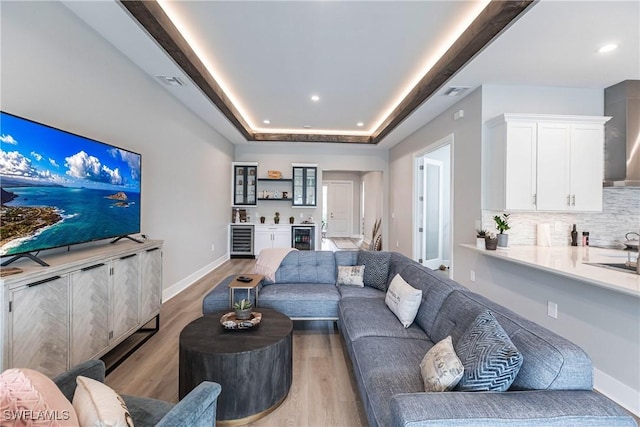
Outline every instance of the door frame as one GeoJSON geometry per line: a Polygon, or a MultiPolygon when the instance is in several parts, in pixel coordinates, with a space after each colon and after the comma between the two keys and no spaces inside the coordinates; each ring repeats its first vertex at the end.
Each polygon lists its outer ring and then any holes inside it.
{"type": "Polygon", "coordinates": [[[420,239],[417,238],[417,231],[420,226],[420,221],[417,214],[420,202],[419,199],[419,186],[423,184],[418,182],[419,173],[418,175],[419,159],[430,153],[448,145],[450,146],[449,160],[450,164],[450,200],[449,204],[450,214],[450,230],[449,237],[450,253],[449,278],[453,277],[454,263],[454,253],[453,249],[454,235],[454,219],[455,215],[454,208],[454,193],[455,189],[454,182],[454,134],[452,133],[413,153],[413,176],[412,219],[412,231],[413,249],[412,258],[417,261],[420,253],[420,239]]]}

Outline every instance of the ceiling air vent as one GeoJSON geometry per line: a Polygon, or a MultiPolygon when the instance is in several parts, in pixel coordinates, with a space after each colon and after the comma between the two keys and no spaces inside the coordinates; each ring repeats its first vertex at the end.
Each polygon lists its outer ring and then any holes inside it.
{"type": "Polygon", "coordinates": [[[444,96],[448,96],[452,97],[456,96],[460,96],[465,93],[470,89],[470,87],[462,86],[450,86],[443,94],[444,96]]]}
{"type": "Polygon", "coordinates": [[[179,87],[184,86],[184,84],[178,77],[172,76],[156,76],[159,80],[165,84],[170,86],[179,87]]]}

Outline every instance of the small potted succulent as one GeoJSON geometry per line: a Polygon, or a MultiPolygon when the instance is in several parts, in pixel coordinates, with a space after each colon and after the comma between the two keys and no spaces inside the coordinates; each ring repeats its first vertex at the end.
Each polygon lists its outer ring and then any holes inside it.
{"type": "Polygon", "coordinates": [[[485,248],[485,240],[487,233],[487,231],[483,229],[479,229],[478,231],[477,229],[477,234],[476,247],[480,249],[485,248]]]}
{"type": "Polygon", "coordinates": [[[494,220],[496,224],[496,228],[499,232],[498,239],[498,247],[508,247],[508,234],[503,233],[510,229],[508,221],[510,214],[506,213],[501,214],[503,215],[495,215],[494,220]]]}
{"type": "Polygon", "coordinates": [[[275,224],[279,224],[280,218],[280,214],[279,212],[275,212],[274,221],[275,224]]]}
{"type": "Polygon", "coordinates": [[[497,238],[495,233],[491,232],[486,234],[485,241],[485,249],[488,250],[496,250],[496,249],[498,245],[498,238],[497,238]]]}
{"type": "Polygon", "coordinates": [[[263,216],[260,216],[260,223],[263,224],[265,223],[265,219],[267,219],[263,216]]]}
{"type": "Polygon", "coordinates": [[[240,301],[235,303],[233,307],[236,315],[236,320],[250,320],[251,316],[252,303],[249,300],[243,299],[240,301]]]}
{"type": "Polygon", "coordinates": [[[290,224],[294,224],[295,218],[294,216],[290,216],[289,218],[289,222],[290,224]]]}

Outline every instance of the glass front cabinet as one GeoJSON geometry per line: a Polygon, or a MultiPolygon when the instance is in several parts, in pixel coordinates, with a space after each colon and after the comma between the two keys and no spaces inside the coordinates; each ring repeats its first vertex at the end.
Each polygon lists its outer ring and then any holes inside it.
{"type": "Polygon", "coordinates": [[[310,206],[315,207],[317,204],[317,167],[308,165],[293,165],[293,194],[292,205],[295,207],[305,207],[310,206]]]}
{"type": "Polygon", "coordinates": [[[233,187],[232,191],[233,197],[233,206],[257,206],[257,163],[236,163],[232,163],[233,171],[233,187]]]}

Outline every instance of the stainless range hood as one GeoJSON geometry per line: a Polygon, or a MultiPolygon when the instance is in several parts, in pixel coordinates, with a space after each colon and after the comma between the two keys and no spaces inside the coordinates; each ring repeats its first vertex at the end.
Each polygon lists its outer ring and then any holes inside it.
{"type": "Polygon", "coordinates": [[[613,117],[605,125],[605,159],[604,186],[640,186],[640,80],[627,80],[605,89],[605,104],[604,115],[613,117]]]}

